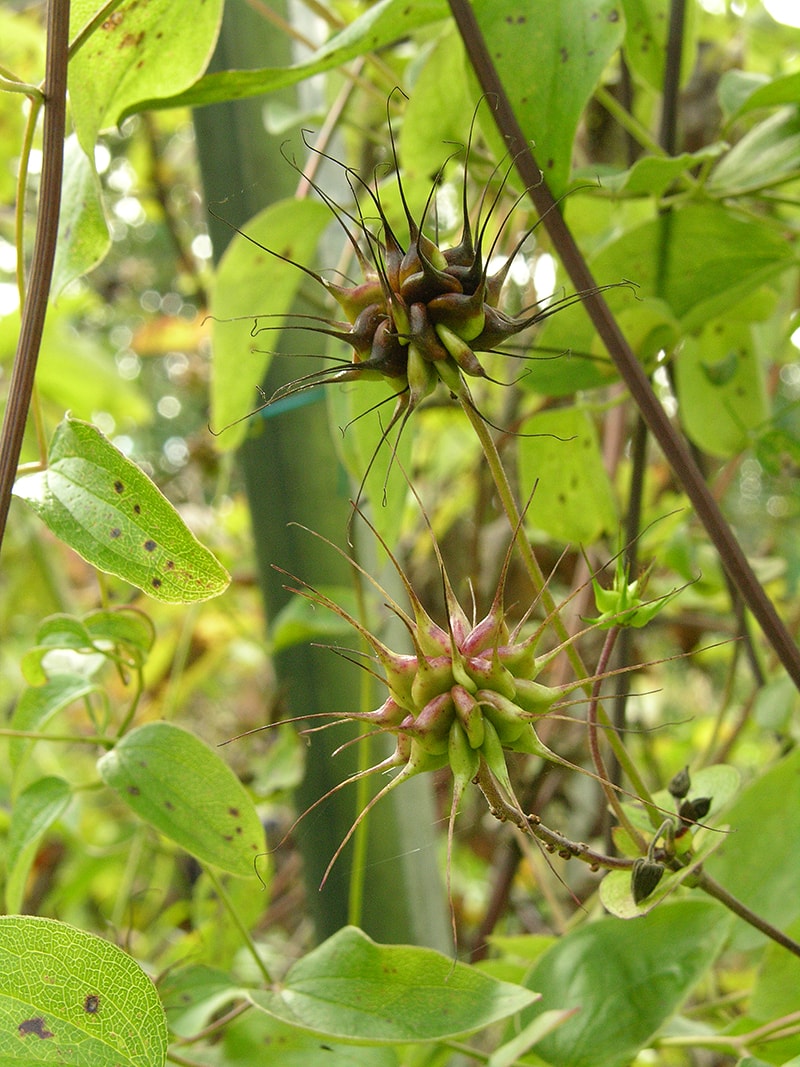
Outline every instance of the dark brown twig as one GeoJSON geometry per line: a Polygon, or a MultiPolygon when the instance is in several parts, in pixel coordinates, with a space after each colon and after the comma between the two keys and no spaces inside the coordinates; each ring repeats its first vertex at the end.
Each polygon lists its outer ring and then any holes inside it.
{"type": "Polygon", "coordinates": [[[29,283],[23,307],[21,329],[12,373],[0,447],[0,547],[3,540],[13,485],[15,480],[30,403],[49,295],[57,237],[61,195],[66,109],[67,59],[70,0],[50,0],[47,18],[47,50],[44,89],[45,111],[43,133],[43,157],[37,226],[29,283]]]}

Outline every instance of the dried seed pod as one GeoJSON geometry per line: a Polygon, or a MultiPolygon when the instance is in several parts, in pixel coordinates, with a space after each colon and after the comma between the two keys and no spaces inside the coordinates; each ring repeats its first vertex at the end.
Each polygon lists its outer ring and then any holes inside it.
{"type": "Polygon", "coordinates": [[[632,871],[631,888],[634,901],[638,905],[650,896],[661,880],[665,871],[664,866],[645,857],[641,857],[634,862],[632,871]]]}

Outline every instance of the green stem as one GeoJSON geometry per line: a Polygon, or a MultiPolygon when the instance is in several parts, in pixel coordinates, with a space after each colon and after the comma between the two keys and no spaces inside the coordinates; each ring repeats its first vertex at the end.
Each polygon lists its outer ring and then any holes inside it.
{"type": "Polygon", "coordinates": [[[661,147],[642,124],[638,122],[604,86],[600,85],[595,89],[595,99],[638,144],[654,156],[663,158],[666,154],[661,147]]]}
{"type": "MultiPolygon", "coordinates": [[[[619,823],[644,852],[646,845],[642,835],[630,821],[623,808],[611,779],[600,749],[598,734],[599,697],[602,684],[602,676],[607,668],[617,639],[621,631],[621,627],[615,626],[608,631],[597,667],[597,674],[592,689],[587,715],[589,746],[595,770],[609,805],[616,816],[619,823]]],[[[617,736],[615,732],[609,736],[617,736]]]]}
{"type": "Polygon", "coordinates": [[[30,740],[70,743],[75,743],[97,745],[109,749],[114,747],[118,739],[101,735],[45,734],[35,731],[28,731],[0,728],[0,737],[19,738],[26,738],[30,740]]]}
{"type": "MultiPolygon", "coordinates": [[[[359,821],[353,837],[353,854],[348,892],[348,922],[354,926],[360,926],[362,922],[368,846],[369,815],[359,821]]],[[[357,772],[364,773],[370,765],[372,747],[367,724],[362,723],[360,731],[363,736],[359,745],[357,772]]],[[[353,566],[352,571],[359,619],[367,620],[367,608],[362,578],[357,566],[353,566]]],[[[360,681],[360,711],[367,712],[371,709],[372,685],[371,675],[366,671],[362,671],[360,681]]],[[[365,774],[357,783],[355,805],[357,814],[364,811],[370,800],[370,780],[365,774]]],[[[366,643],[362,638],[361,645],[369,653],[366,643]]]]}
{"type": "Polygon", "coordinates": [[[241,935],[246,947],[252,956],[267,985],[272,985],[272,979],[249,931],[242,921],[220,878],[214,869],[208,866],[205,870],[214,886],[218,896],[226,908],[241,935]]]}
{"type": "MultiPolygon", "coordinates": [[[[575,673],[587,695],[591,697],[592,688],[588,672],[577,649],[573,645],[524,531],[520,513],[492,434],[477,410],[466,398],[462,398],[462,407],[478,438],[504,510],[512,530],[516,531],[517,543],[527,572],[547,614],[552,617],[553,628],[562,643],[575,673]]],[[[661,816],[653,802],[648,790],[615,730],[602,704],[597,703],[597,719],[606,728],[609,744],[637,794],[645,805],[650,819],[654,826],[660,825],[661,816]]]]}

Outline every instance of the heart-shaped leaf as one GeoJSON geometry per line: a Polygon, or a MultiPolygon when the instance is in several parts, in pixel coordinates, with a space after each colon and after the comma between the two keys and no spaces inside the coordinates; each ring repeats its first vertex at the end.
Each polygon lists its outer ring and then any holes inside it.
{"type": "Polygon", "coordinates": [[[291,967],[278,991],[254,991],[250,994],[254,1004],[271,1015],[304,1030],[346,1042],[379,1044],[437,1041],[471,1033],[522,1010],[538,998],[538,994],[487,976],[430,949],[398,945],[380,946],[355,927],[344,928],[291,967]]]}

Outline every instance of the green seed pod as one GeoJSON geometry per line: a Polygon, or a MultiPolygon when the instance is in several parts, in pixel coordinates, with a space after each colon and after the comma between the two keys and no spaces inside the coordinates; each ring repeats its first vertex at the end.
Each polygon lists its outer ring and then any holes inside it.
{"type": "Polygon", "coordinates": [[[529,717],[512,701],[493,690],[479,690],[477,697],[484,709],[484,717],[490,720],[493,725],[502,744],[507,746],[517,740],[529,724],[529,717]]]}
{"type": "Polygon", "coordinates": [[[517,738],[505,745],[508,750],[536,756],[544,760],[574,769],[570,763],[563,759],[547,747],[538,737],[532,724],[528,723],[517,738]]]}
{"type": "Polygon", "coordinates": [[[411,695],[416,709],[422,708],[439,695],[448,692],[453,683],[452,660],[444,655],[435,657],[423,657],[418,661],[416,673],[411,686],[411,695]]]}
{"type": "MultiPolygon", "coordinates": [[[[448,344],[447,338],[455,337],[466,343],[478,336],[484,328],[485,316],[483,305],[483,287],[472,294],[454,292],[442,295],[430,300],[428,304],[431,318],[444,343],[448,344]]],[[[452,352],[453,356],[458,360],[456,353],[452,352]]]]}
{"type": "Polygon", "coordinates": [[[523,678],[517,678],[514,699],[525,712],[534,715],[541,715],[549,712],[553,705],[564,693],[559,689],[553,689],[534,681],[523,678]]]}
{"type": "Polygon", "coordinates": [[[485,372],[476,355],[467,342],[443,324],[437,324],[435,330],[443,345],[458,365],[464,372],[473,377],[486,377],[485,372]]]}
{"type": "Polygon", "coordinates": [[[406,729],[424,751],[432,755],[441,755],[447,751],[449,730],[455,718],[455,714],[452,698],[448,691],[429,701],[406,729]]]}
{"type": "Polygon", "coordinates": [[[509,632],[502,611],[493,610],[473,627],[467,635],[461,645],[461,650],[466,657],[477,656],[485,652],[491,651],[493,658],[496,654],[504,662],[499,655],[503,642],[507,641],[509,632]]]}
{"type": "Polygon", "coordinates": [[[456,788],[461,789],[478,774],[480,756],[478,751],[470,745],[466,732],[459,721],[455,720],[451,727],[448,740],[448,759],[456,784],[456,788]]]}
{"type": "Polygon", "coordinates": [[[514,793],[507,768],[503,746],[496,730],[487,715],[483,721],[485,733],[484,741],[480,751],[491,773],[510,798],[514,797],[514,793]]]}
{"type": "Polygon", "coordinates": [[[500,660],[511,672],[518,679],[534,679],[539,672],[535,651],[536,641],[529,639],[522,643],[510,645],[500,645],[497,649],[497,655],[500,660]]]}
{"type": "Polygon", "coordinates": [[[479,749],[483,743],[485,732],[483,714],[481,707],[472,694],[462,686],[456,685],[450,690],[457,718],[463,728],[471,749],[479,749]]]}
{"type": "Polygon", "coordinates": [[[509,699],[514,698],[516,691],[516,680],[497,658],[470,657],[465,663],[465,669],[477,688],[493,690],[509,699]]]}

